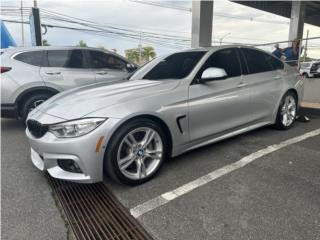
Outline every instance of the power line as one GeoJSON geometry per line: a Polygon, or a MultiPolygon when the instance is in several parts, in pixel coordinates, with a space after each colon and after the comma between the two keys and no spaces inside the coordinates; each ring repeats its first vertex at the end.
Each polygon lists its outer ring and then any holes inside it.
{"type": "MultiPolygon", "coordinates": [[[[144,38],[159,38],[171,41],[175,41],[175,43],[180,42],[178,43],[190,44],[190,37],[184,37],[170,34],[166,34],[162,33],[161,34],[144,30],[133,30],[129,28],[122,25],[118,25],[110,24],[105,25],[84,19],[73,17],[63,14],[51,11],[42,8],[42,19],[47,21],[47,22],[51,20],[59,22],[64,22],[70,24],[80,25],[86,27],[92,28],[97,30],[106,31],[111,34],[117,34],[113,32],[127,35],[128,38],[131,35],[140,35],[144,38]]],[[[255,39],[236,37],[238,39],[250,40],[257,41],[255,40],[267,42],[265,40],[259,39],[255,39]]],[[[13,8],[11,6],[10,10],[11,12],[13,8]]],[[[229,37],[232,38],[236,39],[234,37],[229,37]]]]}
{"type": "Polygon", "coordinates": [[[145,38],[160,38],[172,41],[184,42],[188,42],[191,40],[190,39],[183,37],[179,37],[175,35],[163,34],[156,33],[144,31],[139,31],[126,28],[114,27],[115,26],[105,25],[99,24],[94,22],[83,19],[72,17],[65,15],[53,12],[46,10],[43,9],[42,20],[51,20],[68,23],[69,24],[74,24],[83,26],[98,30],[104,31],[109,33],[112,34],[119,34],[126,35],[129,37],[133,35],[140,35],[140,34],[145,38]]]}
{"type": "MultiPolygon", "coordinates": [[[[74,30],[82,32],[101,36],[111,38],[121,39],[123,38],[130,41],[130,39],[135,40],[135,43],[139,41],[138,37],[134,36],[131,36],[128,40],[128,37],[124,35],[116,35],[95,30],[83,28],[70,27],[57,25],[49,24],[40,24],[43,26],[50,28],[57,28],[70,30],[74,30]]],[[[176,43],[175,44],[159,39],[144,38],[145,43],[146,42],[153,43],[158,45],[177,49],[181,49],[189,47],[187,45],[183,45],[176,43]]],[[[29,22],[22,22],[20,21],[3,19],[2,21],[12,23],[18,23],[29,24],[29,22]]]]}
{"type": "Polygon", "coordinates": [[[134,30],[126,28],[121,28],[108,25],[104,25],[100,24],[90,21],[84,19],[71,17],[69,16],[54,12],[43,9],[42,19],[46,20],[47,22],[51,20],[56,21],[79,25],[91,28],[101,31],[106,31],[111,34],[116,33],[124,34],[129,37],[133,35],[137,38],[137,35],[142,36],[143,40],[153,38],[166,40],[170,41],[174,41],[175,44],[180,43],[190,45],[191,39],[188,37],[179,37],[175,35],[163,34],[156,33],[152,32],[148,32],[143,30],[141,31],[134,30]]]}

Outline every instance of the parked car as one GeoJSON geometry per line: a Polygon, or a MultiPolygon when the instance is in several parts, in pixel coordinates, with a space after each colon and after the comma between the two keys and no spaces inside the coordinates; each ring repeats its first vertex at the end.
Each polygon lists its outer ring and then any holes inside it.
{"type": "Polygon", "coordinates": [[[31,47],[27,48],[11,48],[1,51],[1,113],[2,117],[20,117],[24,119],[31,110],[52,96],[59,92],[72,88],[88,84],[103,82],[119,81],[137,67],[124,58],[112,52],[102,50],[93,48],[65,47],[31,47]]]}
{"type": "Polygon", "coordinates": [[[279,129],[288,129],[293,125],[303,92],[303,82],[296,70],[269,54],[254,48],[239,46],[222,46],[183,51],[157,58],[137,70],[131,77],[129,81],[108,86],[81,88],[59,94],[50,99],[32,111],[28,116],[26,133],[31,146],[31,158],[34,165],[41,170],[47,170],[52,177],[76,182],[91,183],[103,180],[104,172],[116,181],[128,184],[140,184],[152,178],[159,170],[165,159],[205,145],[267,125],[274,125],[279,129]]]}
{"type": "Polygon", "coordinates": [[[320,62],[318,61],[313,61],[311,62],[302,62],[300,66],[300,73],[301,75],[309,78],[314,77],[319,77],[320,75],[320,62]]]}

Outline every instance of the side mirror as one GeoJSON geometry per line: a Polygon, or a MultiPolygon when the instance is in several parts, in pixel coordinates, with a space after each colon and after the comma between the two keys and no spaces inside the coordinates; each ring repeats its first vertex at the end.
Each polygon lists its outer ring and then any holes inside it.
{"type": "Polygon", "coordinates": [[[137,68],[137,66],[133,65],[135,64],[127,63],[126,66],[126,68],[128,72],[132,72],[136,70],[137,68]]]}
{"type": "Polygon", "coordinates": [[[220,68],[210,67],[205,70],[204,70],[202,74],[200,82],[201,81],[203,83],[209,81],[219,80],[223,80],[227,78],[227,74],[224,69],[220,68]]]}

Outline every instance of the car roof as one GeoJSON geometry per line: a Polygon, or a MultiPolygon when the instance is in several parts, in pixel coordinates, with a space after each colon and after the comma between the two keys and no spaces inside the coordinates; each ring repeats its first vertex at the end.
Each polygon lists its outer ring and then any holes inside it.
{"type": "Polygon", "coordinates": [[[104,49],[92,47],[87,47],[67,46],[31,46],[29,47],[12,47],[4,49],[1,49],[1,52],[4,53],[9,54],[9,56],[11,56],[17,53],[22,52],[33,51],[37,51],[42,50],[40,51],[51,50],[78,50],[76,49],[83,50],[92,50],[104,52],[118,57],[127,62],[133,63],[132,62],[119,54],[115,52],[104,49]]]}
{"type": "Polygon", "coordinates": [[[90,47],[86,47],[68,46],[32,46],[28,47],[12,47],[5,49],[1,49],[5,51],[16,52],[28,51],[45,50],[73,50],[77,49],[84,50],[93,50],[102,51],[118,55],[117,53],[105,49],[90,47]]]}
{"type": "Polygon", "coordinates": [[[265,51],[260,49],[253,46],[241,44],[231,44],[229,45],[213,46],[203,47],[187,49],[180,51],[181,52],[199,51],[209,51],[222,49],[229,48],[248,48],[262,51],[266,52],[265,51]]]}

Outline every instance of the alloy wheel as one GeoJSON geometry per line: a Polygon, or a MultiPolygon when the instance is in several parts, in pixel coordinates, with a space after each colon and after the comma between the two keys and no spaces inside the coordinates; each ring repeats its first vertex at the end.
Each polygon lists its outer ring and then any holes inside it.
{"type": "Polygon", "coordinates": [[[285,98],[283,105],[281,109],[280,116],[281,114],[281,121],[283,125],[287,127],[291,125],[294,121],[296,116],[296,102],[295,98],[291,95],[287,95],[285,98]]]}
{"type": "Polygon", "coordinates": [[[45,101],[45,99],[41,99],[34,101],[28,110],[30,112],[45,101]]]}
{"type": "Polygon", "coordinates": [[[161,138],[158,132],[151,128],[147,127],[142,127],[133,130],[124,136],[119,146],[117,154],[117,160],[118,166],[122,174],[128,178],[134,180],[138,180],[143,179],[149,176],[155,172],[159,166],[163,153],[163,143],[161,138]]]}

